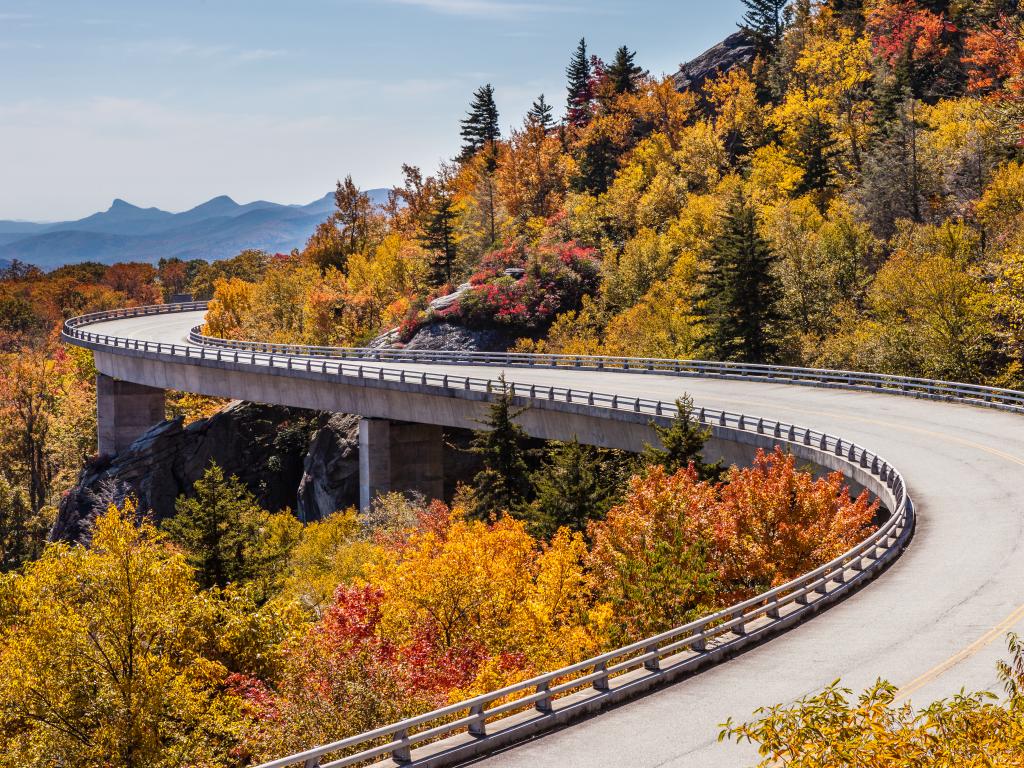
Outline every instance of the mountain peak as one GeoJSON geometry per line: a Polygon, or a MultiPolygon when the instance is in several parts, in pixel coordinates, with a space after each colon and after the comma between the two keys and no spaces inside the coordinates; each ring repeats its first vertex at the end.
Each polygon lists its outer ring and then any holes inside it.
{"type": "Polygon", "coordinates": [[[140,210],[138,207],[120,198],[115,198],[112,203],[108,211],[113,212],[117,211],[140,210]]]}

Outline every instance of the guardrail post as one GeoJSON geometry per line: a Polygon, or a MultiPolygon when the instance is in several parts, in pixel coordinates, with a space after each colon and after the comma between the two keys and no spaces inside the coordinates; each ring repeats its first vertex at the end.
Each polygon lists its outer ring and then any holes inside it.
{"type": "Polygon", "coordinates": [[[306,760],[303,764],[303,768],[319,768],[320,764],[320,757],[313,757],[306,760]]]}
{"type": "Polygon", "coordinates": [[[395,740],[401,743],[393,748],[391,754],[392,760],[399,765],[406,764],[411,762],[411,746],[409,741],[407,728],[398,730],[395,734],[395,740]]]}
{"type": "MultiPolygon", "coordinates": [[[[552,713],[552,701],[550,696],[545,696],[537,701],[535,704],[535,710],[544,714],[552,713]]],[[[536,689],[537,693],[543,693],[549,690],[550,684],[549,682],[544,682],[537,684],[536,689]]]]}
{"type": "Polygon", "coordinates": [[[745,621],[743,621],[743,613],[738,613],[733,615],[734,619],[738,618],[742,620],[737,624],[732,627],[732,631],[739,636],[743,636],[747,634],[745,628],[745,621]]]}
{"type": "Polygon", "coordinates": [[[486,720],[483,714],[484,704],[476,704],[470,708],[470,714],[477,718],[468,725],[468,732],[475,737],[482,737],[486,736],[486,720]]]}
{"type": "Polygon", "coordinates": [[[770,603],[767,607],[765,611],[765,615],[770,619],[779,619],[780,617],[779,604],[777,599],[770,603]]]}
{"type": "Polygon", "coordinates": [[[689,647],[694,651],[698,653],[704,653],[707,649],[706,638],[702,635],[706,628],[702,627],[701,632],[694,635],[689,647]]]}
{"type": "MultiPolygon", "coordinates": [[[[652,658],[645,660],[643,666],[649,671],[660,671],[660,660],[656,654],[652,658]]],[[[645,650],[646,653],[652,653],[657,654],[659,650],[658,645],[654,644],[655,645],[648,646],[645,650]]]]}
{"type": "Polygon", "coordinates": [[[595,663],[594,671],[604,673],[593,681],[592,686],[596,691],[605,692],[610,689],[609,680],[607,673],[607,664],[604,662],[595,663]]]}

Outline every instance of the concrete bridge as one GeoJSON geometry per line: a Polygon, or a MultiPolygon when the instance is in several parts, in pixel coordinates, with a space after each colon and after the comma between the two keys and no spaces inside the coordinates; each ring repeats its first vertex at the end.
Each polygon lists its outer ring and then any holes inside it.
{"type": "Polygon", "coordinates": [[[879,496],[895,515],[872,539],[831,563],[764,595],[665,634],[487,696],[267,764],[313,766],[342,755],[333,766],[374,758],[419,765],[453,765],[477,755],[493,766],[733,766],[754,761],[750,748],[716,743],[719,722],[747,718],[756,707],[796,699],[840,677],[855,690],[885,676],[920,703],[967,688],[997,688],[994,663],[1002,654],[1001,635],[1024,624],[1024,466],[1024,394],[1002,390],[860,374],[683,362],[318,349],[226,344],[196,336],[203,308],[187,306],[109,314],[69,322],[65,340],[94,349],[99,377],[101,447],[118,451],[160,412],[164,388],[364,415],[360,440],[364,495],[392,487],[436,488],[439,476],[434,447],[440,426],[474,427],[495,394],[502,371],[518,401],[531,406],[519,420],[532,435],[635,450],[653,439],[650,420],[668,420],[673,399],[689,391],[714,434],[712,451],[736,461],[777,443],[821,467],[838,469],[879,496]]]}

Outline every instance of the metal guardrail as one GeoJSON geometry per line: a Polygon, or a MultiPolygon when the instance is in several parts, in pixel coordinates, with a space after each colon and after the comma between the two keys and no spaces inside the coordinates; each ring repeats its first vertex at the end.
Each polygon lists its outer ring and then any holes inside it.
{"type": "Polygon", "coordinates": [[[1024,412],[1024,393],[1014,390],[930,379],[853,371],[712,361],[578,355],[329,347],[230,340],[203,335],[200,326],[191,329],[189,340],[198,345],[260,352],[277,355],[324,357],[332,359],[384,361],[414,363],[478,365],[499,365],[507,367],[528,367],[567,368],[665,374],[689,377],[723,378],[873,391],[930,399],[954,401],[1024,412]]]}
{"type": "MultiPolygon", "coordinates": [[[[843,555],[785,584],[679,627],[525,681],[392,724],[263,764],[260,768],[351,766],[387,756],[399,765],[411,762],[413,748],[457,740],[473,754],[513,722],[521,726],[523,717],[532,718],[533,732],[555,725],[568,706],[599,707],[628,698],[644,685],[670,680],[748,646],[799,621],[847,595],[894,560],[908,543],[914,526],[914,508],[901,474],[885,459],[847,440],[800,426],[732,412],[701,408],[695,413],[699,421],[713,427],[718,435],[762,434],[807,456],[817,456],[819,464],[842,463],[848,475],[875,493],[893,513],[875,533],[843,555]]],[[[203,309],[202,303],[95,313],[65,322],[63,336],[68,342],[103,348],[122,349],[183,360],[206,360],[252,367],[294,370],[327,377],[346,377],[494,393],[504,388],[517,397],[563,401],[666,418],[676,413],[676,403],[566,388],[500,382],[495,380],[383,367],[378,363],[390,360],[425,362],[476,362],[502,366],[529,356],[452,353],[431,354],[362,349],[354,356],[313,355],[310,347],[226,343],[200,347],[144,341],[89,332],[83,327],[102,320],[203,309]]],[[[606,362],[626,359],[540,356],[561,368],[565,359],[600,361],[602,367],[617,369],[606,362]]],[[[458,744],[445,747],[465,760],[458,744]]],[[[687,368],[686,373],[699,376],[699,368],[687,368]]]]}

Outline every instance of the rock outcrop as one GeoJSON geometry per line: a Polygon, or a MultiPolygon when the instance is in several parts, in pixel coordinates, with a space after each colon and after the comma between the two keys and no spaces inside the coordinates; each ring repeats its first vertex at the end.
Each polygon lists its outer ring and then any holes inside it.
{"type": "Polygon", "coordinates": [[[739,30],[692,60],[682,65],[680,69],[673,77],[677,90],[681,91],[700,91],[706,81],[722,73],[728,72],[736,68],[749,66],[756,58],[756,48],[746,31],[739,30]]]}
{"type": "Polygon", "coordinates": [[[457,351],[505,351],[515,342],[515,337],[504,331],[493,329],[469,329],[464,326],[447,322],[439,322],[426,325],[419,329],[410,341],[405,345],[406,349],[457,351]]]}
{"type": "Polygon", "coordinates": [[[296,511],[300,520],[307,522],[319,520],[334,511],[356,504],[359,496],[359,473],[358,434],[360,417],[349,414],[332,414],[315,435],[309,445],[303,462],[303,474],[298,486],[296,511]]]}
{"type": "Polygon", "coordinates": [[[101,457],[83,469],[76,484],[61,501],[56,522],[51,532],[52,540],[87,541],[94,516],[111,502],[119,503],[130,495],[138,499],[140,509],[150,511],[157,521],[173,515],[176,498],[191,491],[193,484],[214,461],[229,475],[236,475],[255,495],[264,509],[275,510],[296,507],[296,490],[304,476],[304,461],[312,438],[328,419],[323,414],[284,407],[235,402],[213,416],[185,427],[179,418],[156,425],[120,454],[112,458],[101,457]]]}
{"type": "MultiPolygon", "coordinates": [[[[241,402],[234,402],[212,417],[184,427],[180,419],[157,424],[117,457],[100,457],[84,467],[76,484],[62,500],[50,540],[88,543],[94,518],[111,503],[120,504],[130,496],[138,500],[140,510],[151,514],[157,522],[173,515],[177,498],[188,493],[213,461],[222,467],[226,475],[236,475],[257,498],[261,506],[272,511],[292,509],[302,522],[315,522],[336,511],[359,504],[359,458],[358,435],[360,417],[241,402]]],[[[479,457],[467,451],[471,433],[466,430],[446,430],[444,457],[446,495],[453,494],[457,482],[467,482],[479,469],[479,457]]]]}

